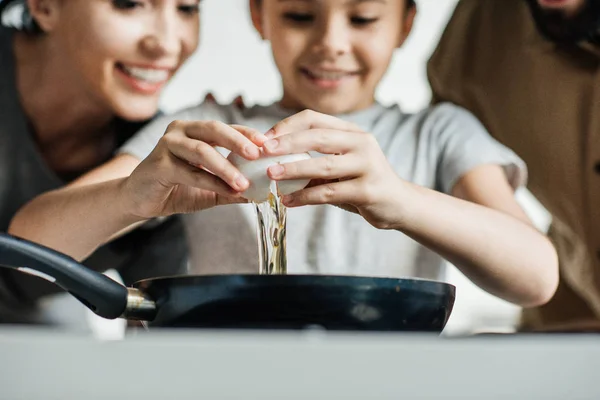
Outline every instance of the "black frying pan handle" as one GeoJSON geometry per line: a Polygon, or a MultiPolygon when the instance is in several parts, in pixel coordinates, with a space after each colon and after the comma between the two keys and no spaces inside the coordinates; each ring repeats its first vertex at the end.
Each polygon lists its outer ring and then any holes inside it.
{"type": "Polygon", "coordinates": [[[104,318],[113,319],[122,315],[127,305],[127,289],[104,275],[87,268],[70,257],[38,244],[0,232],[0,265],[43,278],[59,286],[70,293],[96,314],[104,318]]]}

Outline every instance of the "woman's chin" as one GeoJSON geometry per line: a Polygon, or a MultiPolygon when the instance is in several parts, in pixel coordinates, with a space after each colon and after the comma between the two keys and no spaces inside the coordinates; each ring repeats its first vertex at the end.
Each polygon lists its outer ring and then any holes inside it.
{"type": "Polygon", "coordinates": [[[155,99],[143,101],[139,99],[133,100],[119,103],[114,109],[115,114],[122,119],[133,122],[144,121],[149,119],[156,115],[158,111],[158,100],[155,99]]]}

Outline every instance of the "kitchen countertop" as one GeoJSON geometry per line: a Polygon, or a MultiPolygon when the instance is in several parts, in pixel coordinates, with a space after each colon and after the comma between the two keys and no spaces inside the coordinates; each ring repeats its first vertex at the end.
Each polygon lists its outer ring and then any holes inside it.
{"type": "Polygon", "coordinates": [[[2,328],[0,332],[0,400],[107,399],[261,399],[398,399],[402,398],[515,399],[600,399],[600,335],[498,335],[451,339],[425,335],[371,334],[337,334],[314,331],[294,333],[187,331],[155,331],[132,334],[120,341],[99,341],[90,337],[43,329],[29,330],[2,328]]]}

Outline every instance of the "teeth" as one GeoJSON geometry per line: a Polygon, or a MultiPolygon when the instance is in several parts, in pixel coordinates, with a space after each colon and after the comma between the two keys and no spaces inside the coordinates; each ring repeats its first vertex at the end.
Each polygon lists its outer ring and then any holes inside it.
{"type": "Polygon", "coordinates": [[[329,80],[338,80],[350,75],[350,73],[344,72],[338,72],[318,71],[308,71],[309,74],[313,77],[318,79],[329,80]]]}
{"type": "Polygon", "coordinates": [[[163,82],[167,80],[169,76],[169,72],[166,70],[151,69],[135,67],[129,67],[123,65],[123,68],[128,74],[137,79],[146,81],[152,83],[158,83],[163,82]]]}

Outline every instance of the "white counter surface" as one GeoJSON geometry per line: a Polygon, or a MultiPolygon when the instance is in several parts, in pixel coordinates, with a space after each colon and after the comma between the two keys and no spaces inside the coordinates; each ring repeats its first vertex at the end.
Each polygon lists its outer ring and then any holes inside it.
{"type": "Polygon", "coordinates": [[[484,336],[460,339],[443,339],[431,336],[330,334],[321,332],[290,333],[180,331],[147,332],[129,336],[123,341],[100,342],[88,337],[44,330],[0,329],[0,400],[107,399],[246,399],[479,399],[558,399],[563,400],[600,399],[600,335],[582,336],[484,336]]]}

